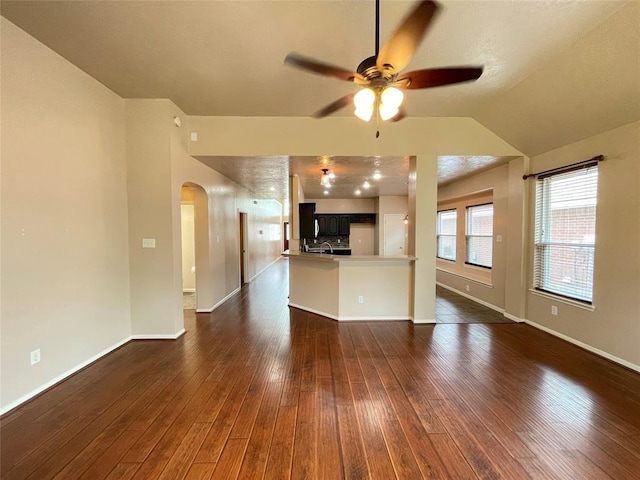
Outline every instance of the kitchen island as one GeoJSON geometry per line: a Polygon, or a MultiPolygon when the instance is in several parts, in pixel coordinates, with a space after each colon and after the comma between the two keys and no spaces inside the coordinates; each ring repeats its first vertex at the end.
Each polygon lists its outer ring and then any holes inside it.
{"type": "Polygon", "coordinates": [[[339,321],[370,320],[410,320],[412,315],[413,268],[417,257],[409,256],[348,255],[337,255],[286,251],[282,254],[289,258],[289,306],[308,311],[339,321]]]}

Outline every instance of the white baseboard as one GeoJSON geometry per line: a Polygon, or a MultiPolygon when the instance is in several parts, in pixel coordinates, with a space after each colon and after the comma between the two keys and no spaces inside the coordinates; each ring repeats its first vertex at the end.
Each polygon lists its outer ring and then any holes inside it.
{"type": "Polygon", "coordinates": [[[248,279],[247,283],[251,282],[272,265],[278,261],[283,257],[279,256],[276,258],[262,269],[253,276],[252,277],[248,279]]]}
{"type": "Polygon", "coordinates": [[[411,321],[415,324],[435,324],[437,320],[433,319],[411,319],[411,321]]]}
{"type": "Polygon", "coordinates": [[[521,323],[522,323],[527,321],[523,318],[518,317],[514,315],[504,312],[503,314],[505,318],[509,319],[516,322],[521,323]]]}
{"type": "Polygon", "coordinates": [[[411,319],[407,316],[395,316],[373,317],[361,317],[339,317],[339,321],[408,321],[411,319]]]}
{"type": "Polygon", "coordinates": [[[238,287],[214,305],[212,307],[203,309],[196,309],[196,313],[210,313],[220,306],[230,298],[240,291],[240,287],[238,287]]]}
{"type": "Polygon", "coordinates": [[[301,310],[318,315],[323,316],[336,321],[408,321],[411,319],[408,317],[394,316],[375,317],[355,316],[345,316],[341,317],[337,316],[315,309],[289,302],[289,306],[301,310]]]}
{"type": "Polygon", "coordinates": [[[640,366],[627,361],[615,356],[563,334],[549,328],[526,319],[523,319],[525,323],[543,331],[566,341],[613,362],[621,365],[635,371],[640,372],[640,366]]]}
{"type": "Polygon", "coordinates": [[[289,302],[289,306],[294,308],[312,313],[329,318],[333,320],[339,321],[338,317],[333,315],[326,312],[303,306],[293,303],[289,302]]]}
{"type": "Polygon", "coordinates": [[[0,409],[0,415],[3,415],[17,407],[70,376],[99,359],[127,343],[131,340],[131,336],[111,346],[61,374],[30,392],[5,406],[0,409]]]}
{"type": "Polygon", "coordinates": [[[436,285],[451,291],[462,296],[482,305],[492,309],[500,313],[504,313],[504,309],[491,304],[487,302],[470,295],[470,294],[460,291],[454,288],[444,284],[440,282],[436,282],[436,285]]]}
{"type": "Polygon", "coordinates": [[[166,339],[173,340],[177,339],[186,333],[186,330],[183,328],[175,334],[150,334],[132,335],[130,340],[162,340],[166,339]]]}

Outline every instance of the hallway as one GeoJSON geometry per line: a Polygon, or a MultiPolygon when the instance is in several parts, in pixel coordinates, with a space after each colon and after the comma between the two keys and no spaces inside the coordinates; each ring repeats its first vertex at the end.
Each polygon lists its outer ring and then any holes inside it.
{"type": "Polygon", "coordinates": [[[186,335],[175,341],[133,341],[1,418],[1,479],[238,479],[258,478],[281,479],[408,479],[429,478],[452,479],[633,479],[640,470],[640,375],[524,324],[446,324],[414,325],[409,322],[362,322],[340,323],[287,307],[287,260],[279,260],[210,315],[186,311],[186,335]]]}

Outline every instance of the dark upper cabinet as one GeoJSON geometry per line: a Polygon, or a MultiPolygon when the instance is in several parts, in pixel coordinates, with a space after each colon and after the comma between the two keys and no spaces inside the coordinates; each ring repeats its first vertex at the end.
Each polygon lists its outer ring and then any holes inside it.
{"type": "Polygon", "coordinates": [[[341,215],[338,217],[339,229],[338,234],[342,236],[350,235],[350,216],[348,215],[341,215]]]}
{"type": "Polygon", "coordinates": [[[376,224],[376,213],[353,213],[349,215],[350,219],[350,223],[372,224],[376,224]]]}
{"type": "Polygon", "coordinates": [[[337,215],[328,215],[328,225],[327,234],[335,236],[339,235],[339,216],[337,215]]]}
{"type": "Polygon", "coordinates": [[[320,215],[320,214],[315,216],[318,223],[318,234],[319,236],[323,236],[328,235],[328,217],[325,215],[320,215]]]}
{"type": "Polygon", "coordinates": [[[348,236],[350,233],[350,214],[316,214],[315,218],[318,223],[318,236],[348,236]]]}
{"type": "Polygon", "coordinates": [[[299,219],[300,227],[299,231],[301,239],[311,239],[315,238],[315,230],[314,215],[316,204],[314,203],[299,203],[299,219]]]}

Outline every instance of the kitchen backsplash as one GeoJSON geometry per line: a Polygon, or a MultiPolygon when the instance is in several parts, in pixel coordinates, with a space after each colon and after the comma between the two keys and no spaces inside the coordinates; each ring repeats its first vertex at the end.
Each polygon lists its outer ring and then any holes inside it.
{"type": "Polygon", "coordinates": [[[319,245],[322,243],[327,242],[333,247],[350,247],[349,240],[349,236],[319,236],[315,239],[307,239],[307,245],[311,246],[315,244],[315,245],[319,245]]]}

